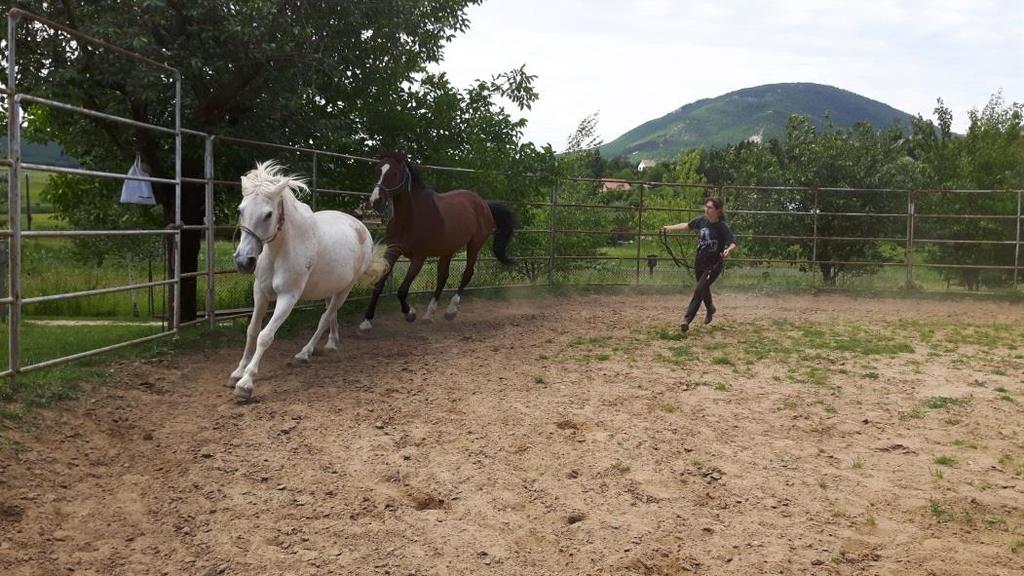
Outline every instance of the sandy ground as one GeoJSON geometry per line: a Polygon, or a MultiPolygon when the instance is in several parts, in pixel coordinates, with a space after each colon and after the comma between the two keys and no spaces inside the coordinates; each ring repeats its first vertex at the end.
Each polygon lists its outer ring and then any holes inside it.
{"type": "Polygon", "coordinates": [[[713,327],[697,326],[684,341],[668,339],[683,304],[683,296],[584,296],[495,302],[469,297],[456,321],[408,325],[393,313],[379,320],[372,336],[360,338],[349,324],[340,354],[295,367],[287,362],[305,340],[280,340],[270,349],[256,384],[257,402],[239,406],[224,385],[242,350],[243,333],[234,348],[116,366],[116,380],[42,415],[37,426],[7,434],[15,442],[0,449],[0,573],[5,575],[294,574],[468,575],[641,574],[1024,574],[1024,466],[1023,350],[995,354],[981,343],[952,348],[918,341],[909,353],[867,356],[802,351],[786,360],[726,361],[743,358],[743,331],[757,325],[769,336],[783,318],[801,327],[853,323],[875,331],[900,322],[945,326],[951,321],[1021,323],[1021,304],[867,299],[838,296],[764,296],[730,293],[718,297],[720,316],[713,327]],[[788,377],[817,366],[829,373],[829,384],[821,387],[788,377]],[[697,356],[675,364],[657,360],[683,344],[697,356]],[[964,403],[947,409],[921,409],[930,397],[952,397],[964,403]],[[956,459],[950,466],[935,463],[940,454],[956,459]]]}

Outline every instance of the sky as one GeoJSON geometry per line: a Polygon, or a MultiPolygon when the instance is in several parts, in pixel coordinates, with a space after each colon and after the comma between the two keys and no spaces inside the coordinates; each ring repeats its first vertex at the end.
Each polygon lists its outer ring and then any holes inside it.
{"type": "Polygon", "coordinates": [[[808,82],[832,85],[884,103],[910,114],[932,119],[938,97],[953,111],[954,131],[966,132],[969,110],[983,108],[993,94],[1001,91],[1005,102],[1024,102],[1024,0],[858,0],[780,0],[764,1],[716,0],[488,0],[467,10],[471,28],[454,39],[446,49],[444,61],[433,69],[446,72],[455,86],[466,88],[474,81],[525,65],[540,96],[531,110],[513,115],[529,119],[524,138],[539,145],[550,143],[559,152],[584,117],[599,112],[598,135],[607,143],[645,121],[657,118],[698,99],[716,97],[735,90],[771,83],[808,82]]]}

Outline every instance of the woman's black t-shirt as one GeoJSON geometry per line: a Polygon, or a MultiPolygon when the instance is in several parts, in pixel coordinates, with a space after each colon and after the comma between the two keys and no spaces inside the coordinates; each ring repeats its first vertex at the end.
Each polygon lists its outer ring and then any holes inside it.
{"type": "Polygon", "coordinates": [[[706,216],[699,216],[692,219],[687,225],[698,235],[697,256],[716,254],[720,255],[724,249],[735,242],[733,234],[724,220],[720,219],[714,223],[710,222],[706,216]]]}

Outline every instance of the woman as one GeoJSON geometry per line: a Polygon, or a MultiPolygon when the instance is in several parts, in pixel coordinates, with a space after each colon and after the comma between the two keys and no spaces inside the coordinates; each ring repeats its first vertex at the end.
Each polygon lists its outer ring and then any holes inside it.
{"type": "Polygon", "coordinates": [[[698,241],[695,262],[695,272],[697,283],[693,296],[680,326],[681,332],[687,332],[703,301],[706,311],[704,324],[710,324],[717,310],[713,304],[710,286],[719,276],[723,268],[724,260],[736,246],[733,235],[725,221],[724,202],[721,198],[716,197],[705,200],[705,214],[694,218],[688,222],[662,226],[662,233],[691,231],[697,231],[698,241]]]}

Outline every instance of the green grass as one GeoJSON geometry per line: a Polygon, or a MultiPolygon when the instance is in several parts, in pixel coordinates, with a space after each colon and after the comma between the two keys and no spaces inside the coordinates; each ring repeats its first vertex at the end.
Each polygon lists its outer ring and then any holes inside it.
{"type": "MultiPolygon", "coordinates": [[[[211,332],[204,326],[184,327],[179,334],[81,359],[72,362],[19,375],[13,386],[8,378],[0,379],[0,429],[7,425],[12,425],[37,409],[59,401],[77,397],[92,386],[106,382],[112,374],[111,363],[119,359],[141,359],[173,356],[179,353],[213,349],[223,346],[239,346],[246,320],[237,319],[222,324],[211,332]]],[[[24,364],[57,357],[100,347],[159,332],[160,326],[117,325],[109,326],[43,326],[28,324],[23,334],[24,364]]],[[[321,312],[317,310],[301,310],[293,313],[279,331],[279,337],[285,338],[307,331],[321,312]]],[[[7,341],[5,331],[3,335],[0,360],[7,364],[7,341]]],[[[361,307],[347,307],[344,313],[353,314],[361,307]]]]}
{"type": "Polygon", "coordinates": [[[924,400],[924,407],[931,409],[946,409],[952,407],[956,407],[963,406],[967,402],[961,399],[942,396],[934,396],[924,400]]]}
{"type": "Polygon", "coordinates": [[[939,501],[934,499],[929,501],[929,509],[933,516],[940,522],[948,522],[955,519],[955,513],[948,508],[939,501]]]}
{"type": "Polygon", "coordinates": [[[592,347],[603,346],[609,343],[613,340],[613,337],[608,335],[594,335],[596,336],[582,337],[578,337],[571,340],[568,345],[572,347],[592,347]]]}

